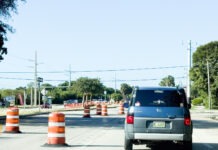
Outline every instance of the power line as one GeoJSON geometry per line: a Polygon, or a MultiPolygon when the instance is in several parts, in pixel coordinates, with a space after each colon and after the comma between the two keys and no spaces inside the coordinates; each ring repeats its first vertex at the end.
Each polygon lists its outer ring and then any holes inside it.
{"type": "MultiPolygon", "coordinates": [[[[126,80],[116,79],[117,82],[130,82],[143,81],[151,81],[158,80],[162,80],[162,77],[161,79],[159,78],[155,78],[151,79],[135,79],[131,80],[130,78],[130,80],[126,80]]],[[[187,77],[183,76],[181,77],[174,77],[174,79],[183,79],[187,77]]],[[[114,82],[114,80],[103,80],[105,81],[101,81],[104,82],[114,82]]]]}
{"type": "Polygon", "coordinates": [[[33,80],[35,79],[22,78],[16,78],[4,77],[0,77],[0,79],[4,79],[15,80],[33,80]]]}
{"type": "MultiPolygon", "coordinates": [[[[120,79],[116,79],[117,82],[129,82],[144,81],[150,81],[159,80],[163,80],[159,78],[153,78],[151,79],[132,79],[126,80],[120,79]]],[[[4,77],[0,77],[0,79],[4,79],[15,80],[29,80],[27,81],[31,80],[34,81],[34,79],[22,78],[12,78],[4,77]]],[[[44,81],[48,81],[52,82],[52,81],[56,82],[57,81],[64,82],[67,80],[54,80],[50,79],[46,80],[44,78],[44,81]]],[[[173,77],[176,79],[183,79],[187,77],[183,76],[181,77],[173,77]]],[[[102,82],[114,82],[114,80],[102,80],[102,82]]]]}
{"type": "MultiPolygon", "coordinates": [[[[70,70],[71,73],[82,73],[87,72],[85,73],[90,72],[117,72],[121,71],[119,72],[128,71],[137,71],[150,70],[165,69],[170,69],[183,68],[187,68],[187,66],[168,66],[166,67],[155,67],[139,68],[133,68],[119,69],[115,69],[99,70],[90,70],[76,71],[72,71],[70,70]]],[[[38,71],[38,73],[45,74],[43,73],[48,74],[63,73],[70,72],[68,71],[38,71]]],[[[0,73],[4,74],[8,73],[6,74],[21,74],[19,73],[26,74],[31,74],[35,72],[16,72],[10,71],[12,72],[6,71],[8,72],[0,72],[0,73]]]]}

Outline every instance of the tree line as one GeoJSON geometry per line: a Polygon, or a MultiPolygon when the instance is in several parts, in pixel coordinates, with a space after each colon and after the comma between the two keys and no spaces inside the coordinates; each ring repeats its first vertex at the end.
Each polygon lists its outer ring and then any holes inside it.
{"type": "MultiPolygon", "coordinates": [[[[37,98],[38,98],[40,93],[41,104],[43,101],[43,97],[42,93],[38,92],[44,89],[47,91],[46,96],[48,96],[52,98],[53,99],[52,103],[58,104],[62,104],[66,100],[72,99],[76,99],[80,102],[84,101],[85,100],[94,100],[92,99],[101,100],[105,100],[107,101],[112,100],[116,101],[125,100],[128,98],[132,91],[132,87],[128,84],[125,83],[121,84],[121,85],[120,89],[114,89],[103,85],[98,78],[81,77],[75,81],[73,81],[69,84],[68,80],[62,83],[57,86],[54,86],[48,83],[46,83],[42,84],[38,90],[37,94],[37,98]]],[[[19,87],[14,90],[8,89],[0,90],[0,94],[2,98],[8,96],[14,95],[16,99],[16,104],[19,104],[20,95],[24,96],[24,92],[26,95],[26,103],[30,105],[31,105],[31,98],[32,100],[32,105],[34,104],[33,99],[34,87],[34,83],[30,83],[25,87],[19,87]]],[[[37,102],[35,103],[38,103],[38,99],[37,102]]]]}

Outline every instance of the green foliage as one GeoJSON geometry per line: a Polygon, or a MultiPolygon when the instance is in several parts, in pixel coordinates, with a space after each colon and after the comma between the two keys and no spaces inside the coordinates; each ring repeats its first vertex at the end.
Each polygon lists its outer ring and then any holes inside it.
{"type": "Polygon", "coordinates": [[[132,88],[131,86],[125,83],[124,83],[122,84],[121,85],[121,89],[120,90],[122,94],[124,99],[126,99],[127,95],[131,94],[133,89],[132,88]]]}
{"type": "Polygon", "coordinates": [[[169,75],[167,77],[163,78],[161,82],[159,84],[160,86],[164,86],[173,87],[175,86],[175,81],[173,76],[169,75]]]}
{"type": "Polygon", "coordinates": [[[47,83],[43,83],[41,86],[41,88],[45,88],[47,90],[51,89],[55,86],[50,85],[52,84],[47,83]]]}
{"type": "Polygon", "coordinates": [[[115,101],[119,101],[122,100],[122,96],[121,93],[113,93],[112,95],[111,93],[111,98],[115,100],[115,101]]]}
{"type": "Polygon", "coordinates": [[[201,97],[200,97],[193,99],[192,102],[193,105],[199,105],[203,104],[203,98],[201,97]]]}
{"type": "Polygon", "coordinates": [[[103,85],[100,81],[99,79],[91,79],[86,77],[82,77],[78,79],[73,86],[73,90],[79,95],[77,96],[83,96],[84,92],[85,93],[93,95],[99,95],[103,94],[104,89],[103,85]]]}
{"type": "Polygon", "coordinates": [[[69,82],[67,81],[65,81],[65,82],[58,85],[59,87],[63,87],[62,90],[66,91],[67,90],[69,86],[69,82]]]}
{"type": "Polygon", "coordinates": [[[4,41],[7,40],[6,36],[5,36],[7,28],[8,28],[8,25],[4,24],[1,20],[0,23],[0,61],[4,59],[2,55],[5,54],[7,54],[7,48],[4,47],[4,41]]]}
{"type": "Polygon", "coordinates": [[[110,88],[104,87],[104,90],[107,91],[107,95],[110,95],[116,91],[112,88],[110,88]]]}
{"type": "Polygon", "coordinates": [[[1,95],[1,97],[12,96],[10,95],[15,95],[15,91],[11,89],[5,89],[0,91],[1,95]]]}
{"type": "Polygon", "coordinates": [[[121,89],[120,90],[122,94],[126,95],[131,94],[132,90],[132,87],[129,85],[125,83],[124,83],[122,84],[121,85],[121,89]]]}
{"type": "MultiPolygon", "coordinates": [[[[111,98],[115,100],[115,101],[119,101],[122,100],[122,95],[120,91],[121,90],[116,90],[116,94],[114,89],[105,87],[100,81],[99,79],[83,77],[81,77],[75,81],[71,82],[71,88],[68,88],[68,82],[65,82],[58,85],[60,86],[54,86],[48,83],[45,83],[41,85],[41,90],[45,88],[47,92],[46,96],[51,96],[53,101],[51,102],[54,104],[63,104],[63,101],[71,99],[76,99],[80,101],[81,102],[83,98],[83,94],[85,93],[89,93],[94,98],[101,98],[105,96],[103,91],[107,91],[107,98],[111,98]],[[67,86],[66,88],[64,87],[63,89],[63,86],[67,86]]],[[[31,98],[31,93],[34,94],[34,83],[30,83],[25,87],[19,87],[15,89],[17,90],[9,90],[11,89],[5,90],[0,90],[0,93],[2,97],[14,95],[18,100],[18,96],[20,93],[23,97],[24,91],[24,89],[27,95],[27,101],[26,99],[27,104],[30,104],[31,98]]],[[[129,89],[132,88],[128,85],[123,84],[128,88],[123,88],[126,94],[128,94],[132,91],[129,89]]],[[[38,90],[37,92],[37,99],[38,97],[38,90]]]]}
{"type": "MultiPolygon", "coordinates": [[[[193,66],[190,71],[190,77],[192,81],[192,86],[194,87],[195,93],[194,97],[198,97],[199,96],[204,97],[208,97],[208,72],[209,70],[210,82],[211,97],[212,99],[213,105],[218,106],[218,98],[217,94],[218,88],[218,78],[217,74],[218,70],[218,41],[214,41],[202,46],[198,47],[196,51],[193,54],[193,66]],[[206,64],[208,63],[209,65],[206,64]]],[[[209,102],[204,103],[207,105],[208,103],[209,102]]]]}
{"type": "Polygon", "coordinates": [[[17,9],[18,1],[26,1],[24,0],[0,0],[0,16],[7,17],[5,18],[10,17],[11,17],[11,13],[9,12],[12,12],[17,13],[17,9]]]}
{"type": "Polygon", "coordinates": [[[63,102],[62,98],[61,100],[61,96],[62,90],[59,88],[55,88],[50,91],[48,91],[47,95],[51,96],[53,98],[53,102],[51,103],[59,104],[63,102]]]}
{"type": "MultiPolygon", "coordinates": [[[[17,13],[17,4],[19,0],[5,0],[0,0],[0,17],[7,18],[11,17],[11,12],[17,13]]],[[[4,47],[4,41],[6,41],[7,40],[6,35],[7,31],[13,32],[13,28],[7,24],[1,21],[0,22],[0,61],[3,60],[3,56],[1,55],[6,54],[7,54],[7,48],[4,47]]],[[[26,1],[24,0],[20,0],[21,1],[26,1]]]]}

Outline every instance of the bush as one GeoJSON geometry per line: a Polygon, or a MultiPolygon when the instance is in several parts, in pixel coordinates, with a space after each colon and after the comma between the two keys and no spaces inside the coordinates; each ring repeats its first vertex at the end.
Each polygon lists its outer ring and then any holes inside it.
{"type": "Polygon", "coordinates": [[[193,105],[199,105],[203,104],[203,98],[201,97],[200,97],[193,99],[192,102],[193,105]]]}

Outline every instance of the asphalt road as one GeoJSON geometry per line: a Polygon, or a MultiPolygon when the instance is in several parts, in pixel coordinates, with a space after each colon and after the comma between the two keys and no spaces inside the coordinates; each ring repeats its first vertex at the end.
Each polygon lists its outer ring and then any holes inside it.
{"type": "MultiPolygon", "coordinates": [[[[17,134],[12,134],[0,133],[0,150],[12,150],[16,149],[29,150],[45,150],[49,149],[68,150],[68,149],[75,150],[123,150],[124,136],[123,124],[125,115],[117,115],[118,111],[117,107],[112,109],[108,109],[108,116],[99,116],[95,115],[95,110],[91,110],[91,118],[83,118],[83,111],[70,111],[64,112],[66,120],[66,129],[65,133],[66,141],[67,146],[61,147],[48,147],[47,144],[48,118],[48,114],[32,116],[25,117],[20,119],[20,131],[23,133],[17,134]]],[[[218,121],[214,120],[211,120],[205,112],[193,111],[192,113],[192,117],[194,124],[193,144],[194,150],[218,150],[218,121]]],[[[143,145],[134,145],[134,150],[150,149],[143,145]]],[[[174,149],[173,145],[161,145],[159,149],[174,149]]],[[[4,122],[2,131],[4,131],[4,122]]]]}

